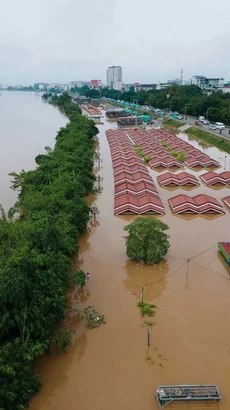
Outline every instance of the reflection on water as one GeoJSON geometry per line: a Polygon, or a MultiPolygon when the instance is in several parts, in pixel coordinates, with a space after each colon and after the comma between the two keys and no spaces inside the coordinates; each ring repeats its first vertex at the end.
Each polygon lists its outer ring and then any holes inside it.
{"type": "Polygon", "coordinates": [[[208,188],[215,190],[221,190],[225,188],[229,189],[230,187],[229,185],[224,185],[220,183],[219,184],[211,185],[207,185],[208,188]]]}
{"type": "Polygon", "coordinates": [[[125,289],[133,293],[140,300],[141,289],[143,285],[145,289],[145,300],[150,301],[160,296],[162,292],[166,287],[166,282],[163,277],[168,274],[169,268],[168,261],[164,260],[157,265],[153,266],[135,262],[130,260],[128,260],[123,268],[127,276],[127,278],[123,281],[125,289]],[[157,282],[149,287],[153,282],[157,282]]]}
{"type": "Polygon", "coordinates": [[[166,186],[163,186],[161,187],[169,191],[175,191],[179,189],[182,189],[186,191],[191,191],[197,188],[197,186],[191,185],[186,185],[178,186],[174,184],[170,184],[166,186]]]}
{"type": "Polygon", "coordinates": [[[174,402],[167,406],[167,409],[170,410],[208,410],[219,410],[220,408],[220,404],[217,402],[174,402]]]}
{"type": "Polygon", "coordinates": [[[84,303],[86,303],[89,298],[91,294],[89,290],[87,289],[80,289],[82,288],[78,289],[78,291],[74,293],[73,299],[78,303],[79,302],[83,304],[84,303]]]}

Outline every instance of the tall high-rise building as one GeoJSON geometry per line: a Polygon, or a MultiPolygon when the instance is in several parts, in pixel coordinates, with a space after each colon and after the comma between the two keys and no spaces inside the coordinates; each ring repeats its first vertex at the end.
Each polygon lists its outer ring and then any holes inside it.
{"type": "Polygon", "coordinates": [[[118,85],[121,85],[121,90],[122,88],[122,67],[120,66],[112,66],[107,69],[107,86],[110,88],[114,88],[114,84],[116,88],[119,88],[118,85]]]}

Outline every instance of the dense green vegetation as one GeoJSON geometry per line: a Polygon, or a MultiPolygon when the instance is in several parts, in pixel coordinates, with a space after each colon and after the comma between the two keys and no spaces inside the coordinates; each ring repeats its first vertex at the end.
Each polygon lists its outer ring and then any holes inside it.
{"type": "Polygon", "coordinates": [[[168,228],[168,226],[158,219],[152,217],[148,217],[144,218],[138,217],[132,222],[128,225],[124,227],[124,230],[128,232],[128,236],[125,236],[126,244],[126,250],[127,256],[134,260],[141,261],[151,264],[155,264],[161,261],[162,259],[167,253],[170,246],[168,236],[165,232],[168,228]]]}
{"type": "Polygon", "coordinates": [[[92,98],[106,97],[116,100],[123,100],[132,103],[134,102],[140,105],[149,105],[155,108],[170,109],[185,114],[191,115],[198,118],[201,115],[206,116],[208,110],[208,119],[214,122],[219,121],[225,123],[226,125],[230,125],[230,93],[223,93],[220,91],[215,91],[210,95],[205,95],[198,86],[192,85],[185,85],[183,86],[173,85],[163,90],[155,90],[135,92],[132,86],[128,92],[123,92],[104,88],[100,91],[94,90],[90,90],[85,86],[80,89],[72,89],[74,91],[92,98]]]}
{"type": "Polygon", "coordinates": [[[200,129],[194,128],[196,127],[191,127],[186,130],[186,133],[197,138],[207,142],[212,145],[228,153],[230,153],[230,142],[226,140],[221,138],[222,137],[217,137],[210,133],[200,129]]]}
{"type": "MultiPolygon", "coordinates": [[[[40,387],[39,379],[32,370],[33,360],[51,348],[52,343],[60,343],[54,331],[56,322],[63,319],[67,304],[66,291],[71,273],[71,261],[70,256],[78,251],[77,240],[86,228],[89,218],[89,207],[83,198],[93,191],[94,177],[92,170],[94,157],[93,137],[98,131],[93,122],[82,116],[79,107],[72,103],[68,94],[52,98],[51,102],[55,104],[69,116],[70,121],[65,128],[61,128],[57,135],[55,149],[46,147],[46,155],[36,156],[37,169],[27,172],[23,171],[19,174],[13,173],[12,189],[19,189],[19,199],[7,216],[1,208],[0,230],[0,408],[6,410],[21,410],[28,407],[29,399],[40,387]]],[[[69,341],[66,333],[62,345],[69,341]]]]}

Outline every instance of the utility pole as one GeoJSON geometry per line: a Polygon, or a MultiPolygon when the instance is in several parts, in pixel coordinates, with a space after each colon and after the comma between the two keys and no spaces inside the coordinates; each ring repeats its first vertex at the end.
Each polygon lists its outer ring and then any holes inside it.
{"type": "Polygon", "coordinates": [[[186,270],[186,290],[188,290],[188,281],[189,267],[190,259],[187,259],[186,262],[187,263],[186,270]]]}
{"type": "Polygon", "coordinates": [[[147,328],[147,345],[150,346],[150,331],[148,325],[147,328]]]}
{"type": "Polygon", "coordinates": [[[141,296],[141,302],[145,301],[144,300],[144,288],[142,285],[141,296]]]}
{"type": "Polygon", "coordinates": [[[188,259],[186,260],[187,266],[186,275],[190,274],[189,273],[189,267],[190,259],[188,259]]]}

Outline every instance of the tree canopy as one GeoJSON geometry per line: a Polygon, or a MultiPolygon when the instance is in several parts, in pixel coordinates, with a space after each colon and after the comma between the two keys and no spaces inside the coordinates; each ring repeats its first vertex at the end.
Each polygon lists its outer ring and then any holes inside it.
{"type": "Polygon", "coordinates": [[[132,103],[133,101],[137,101],[139,105],[149,105],[155,108],[168,109],[197,117],[201,115],[207,116],[206,115],[208,108],[208,119],[213,122],[220,121],[230,126],[230,93],[223,93],[220,91],[214,90],[211,95],[206,95],[197,85],[185,85],[181,86],[174,84],[165,89],[161,90],[154,89],[147,91],[142,90],[137,92],[131,86],[129,91],[124,92],[113,90],[106,88],[102,89],[101,94],[102,96],[116,100],[123,100],[132,103]]]}
{"type": "Polygon", "coordinates": [[[168,230],[168,226],[164,223],[158,219],[151,217],[141,218],[143,217],[138,217],[132,222],[128,225],[123,228],[129,234],[125,236],[126,244],[126,252],[128,257],[135,260],[140,261],[151,264],[155,264],[159,262],[167,253],[170,246],[168,236],[165,231],[168,230]]]}

